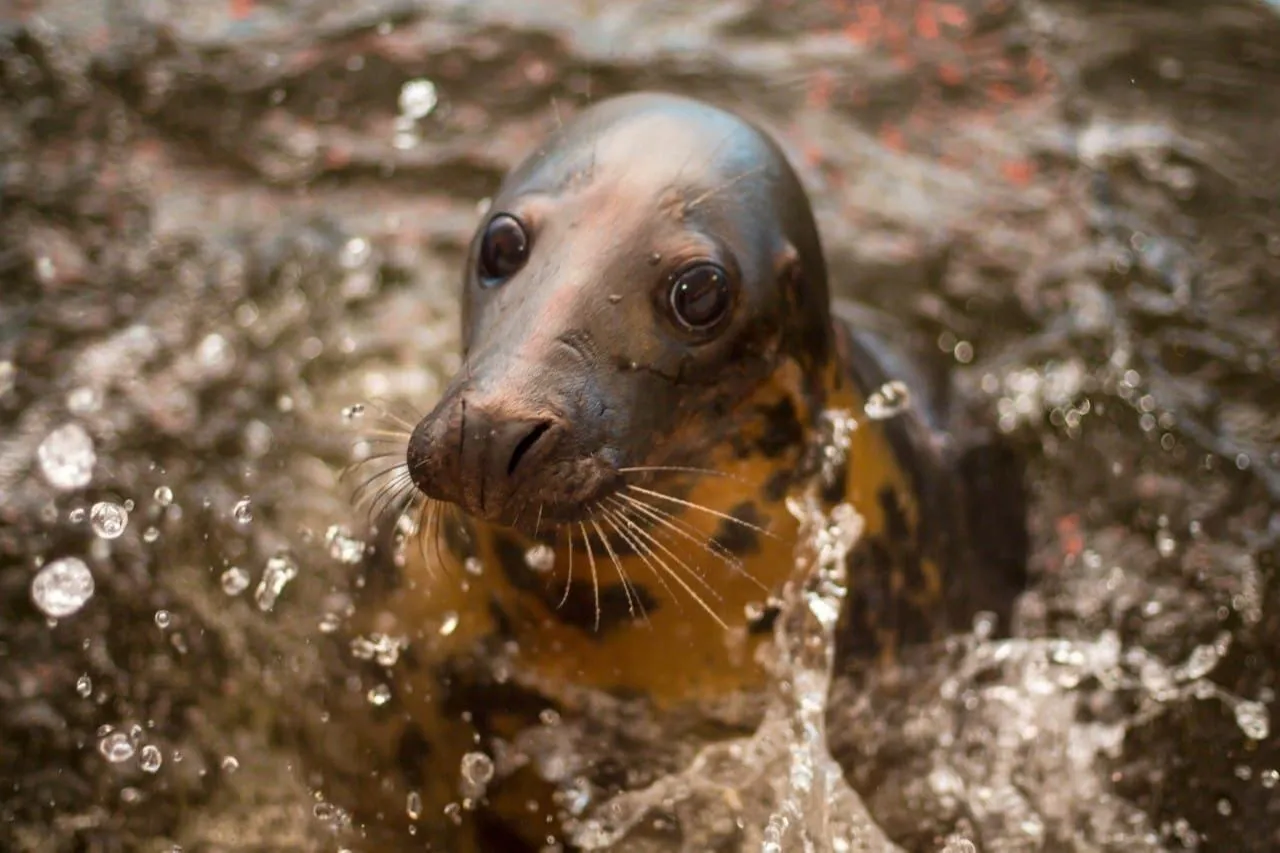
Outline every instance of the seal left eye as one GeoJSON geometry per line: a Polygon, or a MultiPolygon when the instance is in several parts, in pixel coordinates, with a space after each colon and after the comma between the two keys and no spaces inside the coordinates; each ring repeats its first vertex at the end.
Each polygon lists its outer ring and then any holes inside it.
{"type": "Polygon", "coordinates": [[[722,267],[712,263],[700,263],[681,272],[677,277],[670,292],[670,305],[675,318],[687,331],[704,332],[716,325],[727,313],[732,299],[728,275],[722,267]]]}
{"type": "Polygon", "coordinates": [[[501,283],[521,269],[527,261],[529,252],[529,239],[523,224],[513,216],[503,213],[492,218],[486,226],[479,252],[479,268],[482,284],[491,287],[501,283]]]}

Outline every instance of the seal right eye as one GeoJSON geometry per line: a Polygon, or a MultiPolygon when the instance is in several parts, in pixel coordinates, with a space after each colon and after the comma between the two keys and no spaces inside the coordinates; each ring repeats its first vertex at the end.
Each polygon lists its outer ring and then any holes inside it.
{"type": "Polygon", "coordinates": [[[527,233],[522,223],[512,215],[503,213],[495,216],[486,225],[479,252],[479,270],[482,286],[492,287],[502,283],[522,268],[528,259],[529,241],[527,233]]]}

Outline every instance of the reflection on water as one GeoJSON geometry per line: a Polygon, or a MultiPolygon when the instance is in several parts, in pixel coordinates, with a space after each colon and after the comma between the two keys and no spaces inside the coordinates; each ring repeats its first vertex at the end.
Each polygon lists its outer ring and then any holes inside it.
{"type": "MultiPolygon", "coordinates": [[[[857,518],[802,516],[814,526],[777,646],[778,695],[756,735],[703,748],[684,769],[620,797],[565,783],[563,803],[584,848],[673,849],[655,823],[678,823],[684,849],[853,850],[899,845],[909,850],[1158,849],[1267,850],[1280,843],[1280,753],[1272,736],[1280,631],[1274,579],[1280,522],[1280,290],[1280,20],[1264,3],[1214,2],[1193,16],[1160,3],[978,2],[504,3],[61,1],[21,3],[0,19],[0,783],[0,848],[21,850],[334,849],[343,814],[297,759],[329,730],[311,688],[364,659],[399,666],[400,638],[379,635],[347,649],[328,642],[345,616],[340,586],[367,547],[338,477],[358,401],[387,398],[424,410],[457,364],[456,272],[479,207],[504,171],[562,116],[594,98],[639,87],[677,88],[759,115],[784,141],[812,189],[837,288],[913,319],[953,356],[963,389],[1034,457],[1034,586],[1019,604],[1015,637],[995,640],[983,619],[915,667],[894,696],[826,694],[826,673],[825,614],[846,581],[820,569],[857,531],[857,518]]],[[[527,750],[546,772],[592,759],[591,745],[552,721],[527,750]]],[[[458,773],[483,788],[493,770],[477,752],[458,773]]],[[[888,388],[873,418],[906,404],[888,388]]],[[[386,685],[352,683],[375,706],[386,685]]]]}

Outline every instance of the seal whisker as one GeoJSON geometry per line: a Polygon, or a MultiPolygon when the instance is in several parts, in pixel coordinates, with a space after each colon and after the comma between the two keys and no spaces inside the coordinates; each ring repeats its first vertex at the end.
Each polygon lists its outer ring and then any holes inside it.
{"type": "Polygon", "coordinates": [[[706,200],[748,178],[765,171],[764,166],[758,166],[731,177],[719,185],[712,187],[693,199],[685,203],[684,209],[689,212],[706,200]]]}
{"type": "MultiPolygon", "coordinates": [[[[619,529],[619,534],[629,541],[642,557],[647,550],[663,567],[669,576],[694,599],[697,604],[723,629],[727,630],[728,626],[709,604],[672,569],[669,564],[653,551],[651,547],[629,538],[619,529]]],[[[631,527],[637,534],[645,536],[674,560],[718,599],[721,598],[699,573],[692,569],[682,560],[623,514],[622,521],[631,527]]],[[[655,573],[666,590],[671,591],[659,573],[655,569],[655,573]]],[[[678,597],[672,596],[678,602],[678,597]]]]}
{"type": "Polygon", "coordinates": [[[777,539],[776,535],[765,529],[744,520],[700,504],[671,496],[635,485],[628,485],[624,488],[654,497],[672,502],[690,509],[701,511],[726,521],[737,524],[761,534],[777,539]]]}
{"type": "Polygon", "coordinates": [[[587,550],[589,561],[594,594],[595,614],[595,622],[594,631],[599,631],[601,615],[600,594],[597,569],[593,551],[585,524],[580,520],[579,524],[587,550]]]}
{"type": "Polygon", "coordinates": [[[374,522],[383,515],[396,503],[405,496],[411,486],[411,479],[407,472],[402,472],[381,487],[369,503],[370,515],[370,523],[374,522]]]}
{"type": "Polygon", "coordinates": [[[642,536],[673,559],[708,592],[718,600],[722,599],[718,592],[710,585],[700,567],[690,565],[648,531],[638,524],[632,514],[632,508],[624,504],[615,502],[615,512],[623,518],[626,522],[638,535],[642,536]]]}
{"type": "Polygon", "coordinates": [[[733,480],[746,484],[746,481],[732,474],[712,469],[682,466],[634,466],[616,469],[621,473],[684,473],[708,475],[733,480]]]}
{"type": "Polygon", "coordinates": [[[544,503],[539,503],[537,516],[535,524],[534,537],[537,537],[540,529],[544,507],[544,503]]]}
{"type": "Polygon", "coordinates": [[[352,490],[351,500],[355,505],[359,506],[365,503],[364,498],[369,490],[380,484],[387,482],[386,478],[395,481],[408,476],[407,468],[401,463],[381,470],[368,477],[352,490]]]}
{"type": "Polygon", "coordinates": [[[444,534],[445,525],[454,520],[453,515],[455,511],[454,505],[440,501],[434,501],[437,505],[431,536],[436,565],[440,567],[447,575],[450,571],[450,563],[444,556],[449,550],[447,546],[447,538],[444,534]],[[442,537],[446,541],[442,548],[442,537]]]}
{"type": "Polygon", "coordinates": [[[677,516],[632,496],[619,493],[616,497],[629,503],[637,510],[659,524],[685,539],[694,543],[722,561],[727,567],[748,580],[765,592],[769,591],[767,586],[762,583],[751,573],[746,570],[743,561],[714,539],[700,536],[697,531],[677,516]]]}
{"type": "Polygon", "coordinates": [[[562,609],[566,603],[570,593],[573,579],[573,529],[571,525],[566,525],[565,530],[568,541],[567,553],[568,567],[563,596],[557,606],[557,609],[562,609]]]}
{"type": "Polygon", "coordinates": [[[416,420],[421,420],[425,415],[406,399],[389,400],[381,397],[376,397],[369,400],[368,404],[377,409],[379,414],[387,419],[399,422],[411,430],[415,424],[405,419],[404,414],[398,414],[393,407],[398,407],[404,413],[416,420]]]}
{"type": "MultiPolygon", "coordinates": [[[[346,465],[339,474],[339,482],[343,481],[357,473],[364,466],[391,458],[399,458],[402,454],[380,454],[379,456],[371,457],[346,465]]],[[[389,466],[370,476],[370,479],[376,479],[389,473],[403,466],[407,468],[406,463],[402,460],[397,463],[389,466]]]]}
{"type": "Polygon", "coordinates": [[[628,603],[629,614],[634,618],[636,614],[636,606],[639,605],[640,613],[646,624],[650,624],[642,601],[638,601],[637,596],[633,594],[630,580],[621,562],[604,532],[593,518],[591,522],[601,540],[602,544],[612,561],[623,587],[628,603]]]}
{"type": "Polygon", "coordinates": [[[617,522],[614,513],[607,509],[602,509],[602,514],[606,521],[618,534],[620,538],[629,545],[646,565],[666,591],[683,611],[678,598],[670,587],[661,573],[650,559],[652,552],[644,547],[641,543],[634,539],[624,532],[617,522]]]}

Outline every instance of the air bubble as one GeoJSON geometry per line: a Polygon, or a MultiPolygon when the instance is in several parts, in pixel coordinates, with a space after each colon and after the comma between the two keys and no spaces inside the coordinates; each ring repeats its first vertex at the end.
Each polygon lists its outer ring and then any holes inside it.
{"type": "Polygon", "coordinates": [[[92,507],[89,514],[91,525],[96,535],[104,539],[116,539],[124,532],[128,523],[128,512],[123,506],[110,502],[97,502],[92,507]]]}
{"type": "Polygon", "coordinates": [[[160,749],[153,745],[146,745],[140,750],[139,759],[139,765],[144,772],[151,773],[157,773],[162,764],[163,758],[160,749]]]}
{"type": "Polygon", "coordinates": [[[487,755],[481,752],[471,752],[464,755],[461,761],[462,794],[467,799],[478,799],[484,795],[486,789],[494,774],[494,765],[492,759],[487,755]]]}
{"type": "Polygon", "coordinates": [[[338,562],[346,564],[358,564],[362,559],[365,548],[365,543],[352,535],[348,529],[337,524],[328,528],[326,535],[326,541],[329,555],[338,562]]]}
{"type": "Polygon", "coordinates": [[[251,579],[246,571],[234,566],[227,569],[221,574],[220,581],[223,592],[229,596],[236,596],[243,592],[249,585],[251,579]]]}
{"type": "Polygon", "coordinates": [[[249,524],[253,519],[253,511],[250,498],[244,497],[233,506],[232,515],[236,522],[242,524],[249,524]]]}
{"type": "Polygon", "coordinates": [[[159,486],[154,493],[154,498],[157,504],[162,507],[167,507],[172,504],[174,497],[172,490],[166,486],[159,486]]]}
{"type": "Polygon", "coordinates": [[[536,572],[547,572],[553,569],[555,564],[555,551],[547,545],[540,543],[528,549],[525,554],[525,560],[527,565],[536,572]]]}
{"type": "Polygon", "coordinates": [[[171,614],[166,610],[157,610],[154,617],[156,625],[163,630],[168,628],[172,622],[171,614]]]}
{"type": "Polygon", "coordinates": [[[459,616],[456,612],[450,611],[445,614],[439,628],[439,634],[442,636],[448,636],[454,633],[459,623],[459,616]]]}
{"type": "Polygon", "coordinates": [[[379,684],[370,689],[367,694],[367,699],[370,704],[380,707],[386,704],[391,700],[391,690],[389,686],[385,684],[379,684]]]}
{"type": "Polygon", "coordinates": [[[50,618],[61,618],[72,615],[81,609],[94,594],[95,586],[93,578],[86,564],[77,557],[66,557],[51,562],[42,567],[33,579],[31,586],[31,595],[34,603],[50,618]]]}
{"type": "Polygon", "coordinates": [[[70,423],[51,431],[37,448],[37,458],[42,472],[47,481],[58,490],[71,491],[85,487],[90,483],[96,460],[96,452],[93,440],[86,430],[78,424],[70,423]]]}
{"type": "Polygon", "coordinates": [[[884,420],[895,416],[909,409],[911,404],[911,398],[908,386],[903,381],[895,380],[883,385],[869,396],[864,407],[865,414],[872,420],[884,420]]]}
{"type": "Polygon", "coordinates": [[[436,87],[432,81],[423,78],[408,81],[402,86],[399,96],[399,108],[402,115],[415,121],[420,120],[430,114],[438,104],[438,95],[436,87]]]}
{"type": "Polygon", "coordinates": [[[135,754],[135,750],[127,735],[121,732],[117,732],[106,735],[99,743],[99,753],[111,763],[120,763],[128,760],[135,754]]]}
{"type": "Polygon", "coordinates": [[[1240,701],[1235,706],[1234,711],[1237,724],[1246,737],[1258,741],[1265,740],[1269,734],[1269,716],[1266,708],[1262,703],[1253,701],[1240,701]]]}
{"type": "Polygon", "coordinates": [[[84,698],[88,698],[91,694],[93,688],[91,678],[86,674],[81,676],[76,683],[76,691],[78,695],[84,698]]]}
{"type": "Polygon", "coordinates": [[[263,574],[255,593],[255,600],[258,607],[261,611],[266,612],[273,610],[277,599],[288,583],[297,576],[297,567],[291,558],[285,555],[278,555],[268,559],[263,574]]]}

